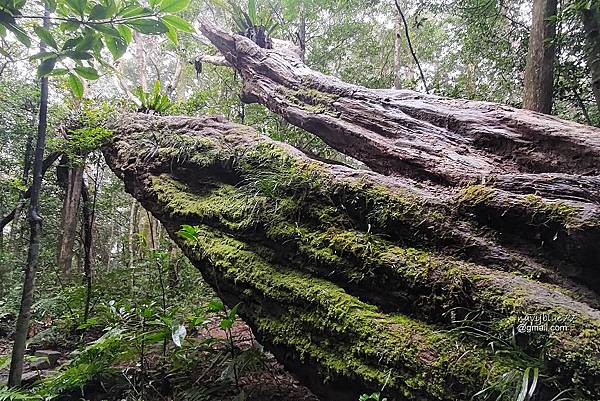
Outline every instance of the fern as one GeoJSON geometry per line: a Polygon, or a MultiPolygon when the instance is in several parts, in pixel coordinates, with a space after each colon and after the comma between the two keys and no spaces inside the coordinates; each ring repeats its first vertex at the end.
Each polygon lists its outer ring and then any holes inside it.
{"type": "Polygon", "coordinates": [[[152,92],[146,92],[140,87],[136,88],[133,93],[138,100],[138,111],[147,114],[154,112],[160,114],[168,110],[172,105],[172,104],[167,96],[160,94],[160,81],[156,80],[154,83],[152,92]]]}
{"type": "Polygon", "coordinates": [[[40,400],[44,399],[42,397],[27,391],[15,389],[10,389],[4,386],[0,388],[0,401],[13,401],[24,400],[29,401],[40,400]]]}

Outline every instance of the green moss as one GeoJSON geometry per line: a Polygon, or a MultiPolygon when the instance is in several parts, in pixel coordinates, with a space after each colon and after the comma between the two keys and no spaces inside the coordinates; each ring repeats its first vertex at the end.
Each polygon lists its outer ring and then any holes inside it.
{"type": "Polygon", "coordinates": [[[494,198],[496,191],[492,188],[488,186],[482,185],[470,185],[460,190],[456,200],[460,204],[465,204],[472,207],[477,205],[481,203],[484,203],[494,198]]]}
{"type": "Polygon", "coordinates": [[[526,207],[531,210],[534,218],[541,218],[547,221],[560,223],[567,225],[572,222],[577,213],[577,208],[560,201],[544,201],[541,197],[531,194],[525,196],[523,202],[526,207]]]}
{"type": "Polygon", "coordinates": [[[233,186],[225,184],[215,184],[208,182],[203,184],[214,189],[199,194],[181,182],[174,180],[165,173],[157,177],[152,177],[152,187],[160,202],[169,212],[173,216],[188,218],[198,221],[205,221],[210,220],[217,221],[230,230],[245,230],[255,225],[256,221],[252,209],[252,205],[257,206],[265,200],[257,197],[251,199],[242,194],[233,186]]]}
{"type": "Polygon", "coordinates": [[[337,100],[338,96],[323,92],[316,89],[308,88],[301,88],[291,91],[286,91],[285,96],[288,101],[293,104],[302,108],[307,111],[318,114],[328,114],[336,116],[337,114],[333,108],[333,103],[337,100]]]}
{"type": "Polygon", "coordinates": [[[356,377],[377,387],[384,384],[389,374],[388,387],[393,388],[410,398],[417,398],[424,393],[432,397],[448,396],[447,383],[456,383],[459,389],[462,385],[471,395],[489,380],[513,368],[507,358],[489,355],[483,350],[471,349],[449,334],[402,315],[390,315],[379,312],[376,307],[361,301],[329,281],[317,278],[270,263],[259,256],[255,249],[210,227],[201,226],[200,248],[195,252],[200,260],[211,260],[223,279],[241,288],[252,289],[253,298],[248,303],[261,298],[262,308],[245,310],[242,306],[242,312],[254,314],[253,321],[258,322],[260,332],[270,342],[290,347],[302,358],[317,362],[324,369],[323,373],[334,378],[339,376],[356,377]],[[279,305],[272,311],[269,305],[279,305]]]}

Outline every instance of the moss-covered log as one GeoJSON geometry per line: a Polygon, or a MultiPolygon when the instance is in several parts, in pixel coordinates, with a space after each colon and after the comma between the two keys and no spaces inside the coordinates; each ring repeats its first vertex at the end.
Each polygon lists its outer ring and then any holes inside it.
{"type": "MultiPolygon", "coordinates": [[[[505,211],[515,221],[535,233],[591,230],[595,192],[585,189],[599,184],[590,176],[576,187],[567,175],[555,185],[571,188],[571,204],[544,196],[549,181],[537,182],[537,196],[525,189],[535,177],[522,174],[518,177],[524,189],[507,191],[501,176],[494,185],[476,185],[447,188],[401,176],[391,177],[313,160],[296,149],[271,140],[249,128],[215,118],[158,117],[132,114],[112,123],[113,141],[104,148],[106,160],[140,203],[162,221],[171,236],[230,306],[241,302],[240,314],[267,348],[326,400],[356,400],[361,393],[385,388],[384,394],[391,400],[457,400],[475,398],[510,399],[521,386],[524,372],[540,371],[540,384],[536,391],[546,400],[569,388],[574,399],[592,400],[600,398],[600,315],[598,294],[555,270],[555,259],[548,253],[533,252],[526,236],[496,225],[495,215],[505,211]],[[561,322],[559,331],[543,330],[520,334],[527,314],[561,322]],[[200,234],[196,242],[176,235],[182,224],[197,225],[200,234]],[[522,237],[521,245],[494,234],[495,229],[513,239],[522,237]]],[[[574,272],[590,261],[573,257],[567,263],[574,272]]]]}
{"type": "MultiPolygon", "coordinates": [[[[207,20],[201,20],[201,30],[223,55],[228,65],[236,69],[244,82],[242,97],[245,101],[261,103],[293,124],[317,135],[333,148],[364,163],[374,171],[388,175],[409,177],[424,183],[435,192],[440,192],[440,202],[454,203],[446,197],[450,194],[462,199],[459,210],[464,217],[474,216],[480,226],[489,229],[487,233],[527,257],[503,254],[497,266],[525,265],[531,270],[538,270],[536,258],[541,257],[556,270],[587,283],[592,288],[600,292],[600,178],[600,130],[542,114],[491,103],[452,99],[405,90],[374,90],[346,83],[308,68],[296,54],[285,49],[262,49],[245,37],[224,32],[207,20]]],[[[475,240],[473,246],[461,248],[477,262],[497,263],[497,253],[490,250],[486,241],[475,240]]]]}

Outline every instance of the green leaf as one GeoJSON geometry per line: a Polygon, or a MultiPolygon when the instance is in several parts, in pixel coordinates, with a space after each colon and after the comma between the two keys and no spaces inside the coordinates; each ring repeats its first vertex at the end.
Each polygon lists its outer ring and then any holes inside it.
{"type": "Polygon", "coordinates": [[[0,23],[4,25],[9,24],[14,24],[15,22],[15,18],[11,14],[0,9],[0,23]]]}
{"type": "Polygon", "coordinates": [[[152,96],[155,97],[159,95],[160,91],[160,82],[159,80],[155,80],[153,85],[153,89],[152,96]]]}
{"type": "Polygon", "coordinates": [[[240,304],[237,304],[230,310],[228,314],[228,318],[232,320],[236,320],[235,319],[237,315],[237,313],[240,304]]]}
{"type": "Polygon", "coordinates": [[[70,71],[68,69],[64,68],[56,68],[52,70],[52,72],[48,75],[57,76],[61,76],[66,74],[70,71]]]}
{"type": "Polygon", "coordinates": [[[41,52],[34,55],[29,58],[31,61],[40,60],[45,60],[51,58],[56,58],[58,57],[57,53],[53,52],[49,52],[45,51],[46,52],[41,52]]]}
{"type": "Polygon", "coordinates": [[[48,7],[48,8],[51,13],[55,12],[57,5],[57,4],[56,0],[45,0],[44,2],[48,7]]]}
{"type": "Polygon", "coordinates": [[[79,77],[72,73],[70,73],[67,81],[70,88],[73,93],[76,97],[81,98],[83,95],[83,83],[79,77]]]}
{"type": "Polygon", "coordinates": [[[80,40],[76,45],[74,50],[84,52],[92,49],[93,48],[97,38],[98,38],[98,34],[94,32],[91,30],[87,30],[87,31],[84,36],[80,38],[80,40]]]}
{"type": "Polygon", "coordinates": [[[135,19],[137,20],[127,21],[126,25],[139,32],[145,34],[153,35],[156,34],[162,34],[167,32],[168,28],[162,21],[155,19],[135,19]]]}
{"type": "Polygon", "coordinates": [[[248,14],[251,21],[253,25],[257,26],[257,13],[256,0],[248,0],[248,14]]]}
{"type": "Polygon", "coordinates": [[[91,67],[79,66],[75,68],[75,72],[80,76],[86,79],[91,80],[95,80],[99,78],[99,75],[95,68],[91,67]]]}
{"type": "Polygon", "coordinates": [[[85,9],[87,2],[87,0],[65,0],[65,2],[69,8],[76,12],[82,17],[84,16],[85,9]]]}
{"type": "Polygon", "coordinates": [[[133,3],[135,4],[128,4],[117,13],[117,16],[120,17],[126,18],[142,16],[146,15],[151,14],[151,10],[143,8],[137,4],[133,3]]]}
{"type": "Polygon", "coordinates": [[[63,32],[72,31],[70,32],[75,31],[79,28],[81,24],[79,22],[75,21],[64,21],[66,22],[61,22],[59,26],[63,32]]]}
{"type": "Polygon", "coordinates": [[[190,0],[165,0],[161,3],[160,8],[161,12],[169,13],[173,13],[181,11],[185,9],[189,6],[190,2],[190,0]]]}
{"type": "Polygon", "coordinates": [[[166,15],[162,17],[162,21],[168,25],[180,31],[192,33],[195,32],[195,28],[187,21],[177,16],[173,15],[166,15]]]}
{"type": "Polygon", "coordinates": [[[169,30],[165,34],[170,41],[177,46],[178,42],[177,30],[171,26],[168,26],[169,30]]]}
{"type": "Polygon", "coordinates": [[[71,49],[77,46],[83,39],[83,37],[79,37],[75,38],[71,38],[66,40],[63,45],[61,50],[66,50],[71,49]]]}
{"type": "Polygon", "coordinates": [[[93,57],[90,53],[86,52],[72,51],[66,51],[61,54],[65,57],[66,57],[70,58],[74,60],[89,60],[93,58],[93,57]]]}
{"type": "Polygon", "coordinates": [[[115,37],[116,36],[105,35],[104,37],[106,45],[108,49],[111,53],[115,61],[116,60],[123,56],[127,49],[128,45],[127,41],[121,36],[115,37]]]}
{"type": "Polygon", "coordinates": [[[31,47],[31,40],[28,35],[22,28],[15,24],[5,23],[4,26],[13,33],[19,42],[20,42],[27,47],[31,47]]]}
{"type": "Polygon", "coordinates": [[[124,25],[117,25],[117,29],[119,32],[121,36],[125,41],[128,45],[131,43],[133,39],[132,32],[130,28],[124,25]]]}
{"type": "Polygon", "coordinates": [[[39,37],[42,42],[51,47],[58,50],[58,46],[50,31],[40,26],[36,25],[33,28],[35,33],[39,37]]]}
{"type": "Polygon", "coordinates": [[[224,309],[224,305],[222,301],[218,299],[214,299],[210,301],[207,306],[208,311],[212,312],[216,312],[223,311],[224,309]]]}
{"type": "Polygon", "coordinates": [[[57,57],[51,57],[53,58],[48,58],[43,60],[38,67],[37,72],[38,77],[48,76],[47,75],[53,70],[55,65],[57,61],[57,57]]]}
{"type": "Polygon", "coordinates": [[[233,325],[234,321],[230,319],[226,318],[228,319],[223,319],[220,323],[220,327],[225,330],[230,329],[233,325]]]}
{"type": "Polygon", "coordinates": [[[527,367],[524,372],[522,379],[521,391],[520,392],[518,396],[517,401],[524,401],[526,396],[528,387],[529,379],[529,375],[531,368],[527,367]]]}
{"type": "Polygon", "coordinates": [[[112,16],[111,10],[107,7],[104,6],[100,4],[96,4],[92,9],[90,12],[89,16],[89,20],[99,20],[106,19],[112,16]]]}
{"type": "Polygon", "coordinates": [[[105,24],[95,23],[90,25],[92,28],[104,34],[116,37],[120,37],[120,34],[118,30],[111,24],[105,24]]]}

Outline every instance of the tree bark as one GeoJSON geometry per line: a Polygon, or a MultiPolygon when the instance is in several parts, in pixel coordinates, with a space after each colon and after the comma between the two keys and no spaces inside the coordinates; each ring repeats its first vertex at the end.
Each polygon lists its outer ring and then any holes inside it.
{"type": "MultiPolygon", "coordinates": [[[[33,168],[33,177],[28,215],[30,224],[30,239],[19,313],[17,319],[8,380],[8,387],[14,387],[20,386],[23,367],[25,349],[34,294],[35,279],[41,242],[42,218],[39,212],[39,202],[42,183],[46,132],[48,100],[48,77],[42,77],[40,84],[40,102],[38,126],[33,168]]],[[[43,25],[47,30],[49,26],[49,10],[46,4],[43,25]]],[[[40,46],[40,51],[46,50],[43,42],[40,46]]]]}
{"type": "Polygon", "coordinates": [[[583,4],[580,12],[583,23],[586,45],[587,63],[591,73],[592,85],[592,89],[598,111],[600,112],[600,26],[597,2],[592,2],[590,8],[588,8],[583,4]]]}
{"type": "MultiPolygon", "coordinates": [[[[261,342],[325,399],[356,400],[361,393],[378,389],[387,382],[385,395],[392,399],[447,400],[466,399],[515,368],[512,356],[500,357],[484,342],[457,334],[473,326],[488,332],[487,336],[509,338],[516,322],[522,314],[574,315],[574,320],[566,332],[541,332],[519,337],[520,351],[539,356],[541,344],[550,344],[543,359],[535,359],[545,377],[558,377],[557,382],[545,382],[540,397],[549,399],[571,385],[570,376],[585,378],[574,391],[592,400],[600,394],[600,369],[597,365],[599,332],[589,330],[600,323],[599,295],[555,270],[556,255],[530,252],[537,247],[545,223],[562,233],[552,198],[598,201],[598,177],[583,177],[577,186],[564,174],[537,182],[537,174],[500,177],[495,183],[452,188],[399,176],[393,177],[315,161],[290,146],[272,141],[247,127],[234,124],[217,117],[196,118],[131,115],[113,124],[114,141],[103,150],[108,164],[125,183],[126,189],[165,226],[166,230],[212,286],[219,286],[225,302],[233,306],[241,301],[240,314],[250,325],[261,342]],[[183,224],[196,225],[199,234],[195,242],[177,234],[183,224]],[[529,233],[521,235],[518,221],[527,222],[529,233]],[[508,177],[515,193],[506,192],[508,177]],[[511,215],[499,224],[502,212],[511,215]]],[[[565,264],[581,270],[583,264],[574,261],[565,264]]]]}
{"type": "Polygon", "coordinates": [[[73,254],[73,247],[75,240],[79,215],[79,210],[83,178],[84,167],[79,165],[75,166],[68,166],[69,160],[65,157],[62,161],[68,165],[61,168],[66,170],[63,184],[65,191],[61,213],[61,218],[57,256],[57,263],[62,272],[63,277],[69,277],[71,273],[73,254]]]}
{"type": "Polygon", "coordinates": [[[416,179],[432,181],[445,186],[494,180],[495,176],[518,173],[522,174],[561,173],[590,175],[598,173],[600,162],[600,144],[598,131],[593,128],[543,115],[492,103],[452,99],[405,90],[375,90],[345,83],[334,77],[324,75],[307,68],[292,51],[260,48],[242,36],[229,34],[202,20],[201,30],[221,52],[228,63],[235,67],[244,81],[242,97],[245,101],[261,103],[293,124],[320,137],[330,146],[363,162],[374,171],[388,175],[405,175],[416,179]]]}
{"type": "Polygon", "coordinates": [[[556,30],[557,0],[533,0],[532,18],[527,59],[524,75],[523,108],[543,113],[550,114],[552,110],[554,71],[555,48],[554,41],[556,30]]]}

